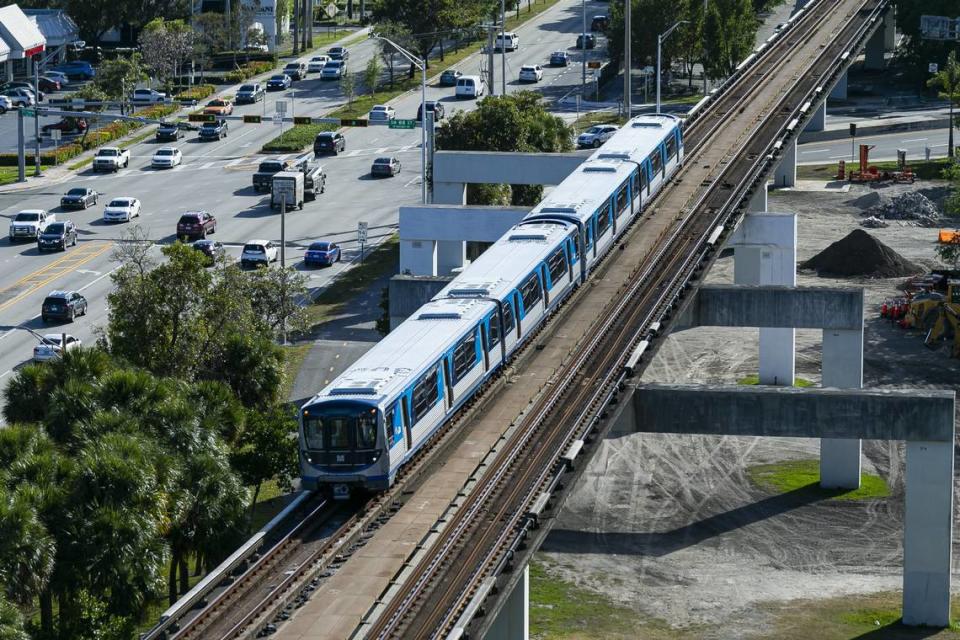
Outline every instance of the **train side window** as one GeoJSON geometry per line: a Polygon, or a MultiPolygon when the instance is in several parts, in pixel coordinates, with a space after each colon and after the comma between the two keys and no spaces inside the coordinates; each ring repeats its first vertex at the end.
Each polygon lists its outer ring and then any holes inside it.
{"type": "Polygon", "coordinates": [[[662,171],[662,159],[660,149],[658,148],[651,154],[649,158],[651,166],[652,173],[654,176],[662,171]]]}
{"type": "Polygon", "coordinates": [[[609,207],[603,207],[597,211],[596,215],[597,227],[597,238],[601,237],[606,231],[610,225],[609,207]]]}
{"type": "Polygon", "coordinates": [[[489,348],[491,349],[499,344],[500,338],[499,313],[496,311],[488,317],[489,326],[489,330],[488,334],[489,338],[489,348]]]}
{"type": "Polygon", "coordinates": [[[401,397],[401,408],[404,428],[406,439],[406,445],[408,449],[412,448],[412,421],[410,417],[409,405],[409,401],[407,397],[401,397]]]}
{"type": "Polygon", "coordinates": [[[384,423],[387,446],[392,446],[395,439],[399,439],[401,432],[399,425],[395,425],[396,415],[396,404],[393,404],[386,413],[384,419],[384,423]]]}
{"type": "Polygon", "coordinates": [[[515,325],[515,317],[512,303],[508,300],[502,302],[504,329],[504,335],[507,336],[513,329],[515,325]]]}
{"type": "Polygon", "coordinates": [[[520,292],[524,307],[525,312],[529,313],[533,308],[542,298],[542,293],[540,280],[537,274],[533,273],[528,278],[520,287],[520,292]]]}
{"type": "Polygon", "coordinates": [[[641,192],[641,187],[640,176],[642,171],[642,167],[635,172],[631,176],[632,197],[634,198],[638,197],[641,192]]]}
{"type": "Polygon", "coordinates": [[[572,253],[571,262],[576,262],[580,258],[581,252],[581,248],[580,246],[581,242],[580,233],[576,233],[571,236],[571,251],[572,253]]]}
{"type": "Polygon", "coordinates": [[[477,364],[476,341],[476,331],[474,330],[467,336],[461,339],[454,349],[453,356],[453,380],[454,384],[460,381],[477,364]]]}
{"type": "Polygon", "coordinates": [[[671,132],[671,135],[666,138],[665,143],[666,152],[668,161],[672,159],[676,156],[677,146],[675,137],[671,132]]]}
{"type": "Polygon", "coordinates": [[[629,203],[628,192],[628,182],[624,182],[621,186],[616,195],[616,207],[617,215],[621,215],[628,207],[629,203]]]}
{"type": "Polygon", "coordinates": [[[414,424],[420,420],[439,400],[438,375],[438,366],[433,366],[430,371],[423,375],[416,383],[413,390],[413,414],[412,418],[414,424]]]}
{"type": "Polygon", "coordinates": [[[649,189],[649,185],[647,177],[647,167],[646,163],[641,164],[638,174],[639,176],[639,185],[638,194],[641,195],[643,191],[649,189]]]}
{"type": "Polygon", "coordinates": [[[549,256],[547,262],[551,280],[554,285],[562,278],[567,270],[567,261],[565,253],[562,246],[549,256]]]}

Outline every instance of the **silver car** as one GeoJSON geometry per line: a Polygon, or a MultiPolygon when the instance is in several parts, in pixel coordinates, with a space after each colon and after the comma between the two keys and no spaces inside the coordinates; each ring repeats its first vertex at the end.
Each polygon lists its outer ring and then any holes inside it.
{"type": "Polygon", "coordinates": [[[618,129],[617,125],[596,125],[579,135],[577,139],[577,144],[578,148],[597,148],[611,138],[618,129]]]}
{"type": "Polygon", "coordinates": [[[324,80],[330,79],[335,80],[342,78],[346,68],[346,63],[343,61],[335,60],[331,60],[326,63],[321,71],[320,77],[324,80]]]}

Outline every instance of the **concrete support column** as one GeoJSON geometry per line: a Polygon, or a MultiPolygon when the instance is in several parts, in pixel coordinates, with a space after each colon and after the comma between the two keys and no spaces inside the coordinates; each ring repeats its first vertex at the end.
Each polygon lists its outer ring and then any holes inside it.
{"type": "Polygon", "coordinates": [[[848,75],[849,71],[846,69],[838,79],[837,82],[831,90],[829,94],[829,99],[842,100],[846,100],[848,97],[848,75]]]}
{"type": "Polygon", "coordinates": [[[485,640],[528,640],[529,636],[529,567],[525,566],[522,571],[522,575],[494,621],[485,637],[485,640]]]}
{"type": "Polygon", "coordinates": [[[456,241],[442,240],[436,242],[436,274],[431,275],[449,275],[453,270],[462,268],[466,262],[466,243],[463,241],[456,241]]]}
{"type": "Polygon", "coordinates": [[[437,182],[435,181],[433,185],[433,193],[432,204],[438,204],[457,205],[462,206],[466,205],[466,184],[458,182],[437,182]]]}
{"type": "Polygon", "coordinates": [[[764,183],[753,193],[746,209],[751,213],[765,213],[768,209],[768,190],[766,181],[764,179],[764,183]]]}
{"type": "Polygon", "coordinates": [[[794,138],[787,142],[781,150],[781,158],[774,175],[774,187],[793,187],[796,183],[797,157],[797,140],[794,138]]]}
{"type": "Polygon", "coordinates": [[[903,621],[907,625],[926,625],[934,627],[946,627],[950,622],[953,474],[954,442],[907,441],[906,446],[906,462],[904,544],[903,621]]]}
{"type": "Polygon", "coordinates": [[[437,276],[437,243],[432,240],[400,240],[400,263],[399,268],[401,274],[425,276],[437,276]]]}
{"type": "MultiPolygon", "coordinates": [[[[822,365],[822,387],[862,389],[863,353],[863,327],[858,330],[823,330],[822,365]]],[[[855,489],[860,487],[861,467],[861,441],[857,439],[821,439],[820,483],[823,488],[836,488],[855,489]]]]}
{"type": "Polygon", "coordinates": [[[885,68],[885,28],[881,25],[868,40],[864,48],[864,69],[869,70],[881,70],[885,68]]]}
{"type": "Polygon", "coordinates": [[[893,53],[896,48],[896,5],[893,5],[887,12],[884,17],[884,23],[883,27],[884,35],[884,48],[887,53],[893,53]]]}
{"type": "Polygon", "coordinates": [[[808,121],[805,131],[817,132],[825,130],[826,106],[826,100],[824,100],[819,107],[815,108],[808,121]]]}

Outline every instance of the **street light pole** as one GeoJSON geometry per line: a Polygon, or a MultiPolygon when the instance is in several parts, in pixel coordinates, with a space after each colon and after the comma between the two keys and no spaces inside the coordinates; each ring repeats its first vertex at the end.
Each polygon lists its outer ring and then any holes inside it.
{"type": "Polygon", "coordinates": [[[704,53],[702,63],[703,85],[703,93],[705,97],[708,89],[707,84],[706,59],[706,24],[708,5],[708,0],[704,0],[703,9],[702,29],[703,29],[702,37],[703,41],[703,51],[704,53]]]}
{"type": "Polygon", "coordinates": [[[625,24],[624,43],[624,105],[625,115],[628,120],[632,116],[632,104],[631,47],[632,25],[631,8],[632,0],[624,0],[625,4],[624,11],[625,24]]]}
{"type": "Polygon", "coordinates": [[[580,39],[581,43],[582,57],[582,83],[581,94],[585,96],[586,88],[586,68],[587,63],[586,59],[587,55],[586,28],[586,0],[582,0],[582,34],[580,39]]]}
{"type": "MultiPolygon", "coordinates": [[[[501,95],[505,96],[507,92],[506,85],[506,48],[505,29],[505,0],[501,0],[500,6],[501,14],[501,95]]],[[[492,86],[490,91],[493,91],[492,86]]]]}
{"type": "Polygon", "coordinates": [[[661,52],[663,43],[672,33],[676,29],[682,24],[689,22],[682,20],[674,24],[665,32],[658,35],[657,42],[656,73],[656,112],[658,115],[661,111],[661,52]]]}

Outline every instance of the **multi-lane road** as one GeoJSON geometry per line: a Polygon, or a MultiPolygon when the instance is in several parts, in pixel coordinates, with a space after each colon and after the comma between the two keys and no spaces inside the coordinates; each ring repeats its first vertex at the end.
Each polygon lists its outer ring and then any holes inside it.
{"type": "MultiPolygon", "coordinates": [[[[124,237],[127,225],[106,225],[101,222],[103,206],[111,197],[136,196],[143,204],[143,217],[132,224],[140,225],[151,239],[161,244],[173,241],[177,218],[187,209],[207,209],[219,219],[215,238],[226,245],[230,255],[237,257],[243,244],[252,238],[280,239],[280,217],[269,207],[268,196],[254,193],[250,178],[261,158],[260,147],[280,131],[274,124],[253,125],[232,121],[229,136],[218,142],[199,143],[192,134],[177,144],[185,157],[182,165],[170,170],[152,170],[150,160],[159,144],[149,141],[131,147],[131,165],[115,174],[95,174],[87,168],[58,184],[0,194],[0,216],[8,220],[22,209],[43,208],[75,222],[80,229],[78,246],[60,254],[38,254],[35,243],[13,243],[0,238],[0,387],[16,369],[31,358],[35,338],[15,325],[22,325],[41,333],[66,331],[89,343],[107,320],[106,296],[111,287],[110,274],[119,266],[112,258],[114,245],[124,237]],[[80,290],[90,302],[89,313],[69,325],[44,326],[38,315],[44,296],[53,289],[80,290]],[[85,211],[60,211],[59,195],[73,186],[91,187],[101,193],[99,205],[85,211]]],[[[389,235],[397,220],[398,206],[420,201],[420,131],[377,127],[346,129],[347,151],[338,156],[321,159],[327,173],[327,192],[286,218],[287,261],[302,270],[301,255],[311,241],[323,238],[344,243],[344,264],[324,270],[306,270],[311,288],[323,286],[357,256],[356,229],[360,220],[370,224],[372,239],[389,235]],[[378,155],[396,155],[404,165],[401,173],[392,179],[369,179],[370,162],[378,155]]],[[[576,0],[564,0],[518,29],[520,49],[507,55],[508,92],[530,87],[552,96],[564,93],[581,81],[580,53],[572,49],[581,27],[581,4],[576,0]],[[538,85],[521,85],[515,80],[522,64],[542,64],[546,72],[538,85]],[[549,53],[558,49],[569,49],[573,62],[568,68],[548,68],[549,53]]],[[[313,74],[287,91],[268,94],[266,102],[236,108],[235,115],[273,113],[276,99],[292,101],[288,114],[319,116],[345,103],[337,82],[323,82],[313,74]]],[[[427,98],[444,102],[448,116],[457,109],[474,109],[474,101],[456,101],[452,88],[443,88],[429,85],[427,98]]],[[[350,47],[350,67],[355,73],[378,51],[375,41],[365,40],[350,47]]],[[[399,118],[414,118],[421,98],[417,90],[392,101],[399,118]]],[[[456,66],[465,73],[478,73],[481,55],[475,53],[456,66]]],[[[608,5],[591,0],[587,18],[606,12],[608,5]]],[[[445,64],[435,60],[432,71],[439,73],[445,64]]],[[[495,62],[499,92],[500,57],[495,62]]],[[[587,53],[599,57],[600,51],[587,53]]]]}

